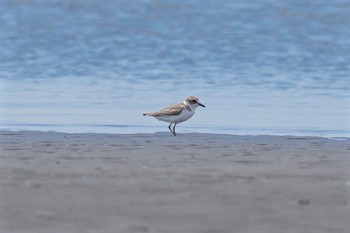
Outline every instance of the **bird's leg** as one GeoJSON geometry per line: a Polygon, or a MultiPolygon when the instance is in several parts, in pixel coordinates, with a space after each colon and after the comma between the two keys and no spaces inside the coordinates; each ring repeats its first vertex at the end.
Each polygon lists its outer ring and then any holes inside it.
{"type": "Polygon", "coordinates": [[[170,123],[168,127],[171,132],[172,132],[175,137],[176,135],[172,129],[171,130],[171,125],[174,123],[170,123]]]}
{"type": "Polygon", "coordinates": [[[177,124],[175,123],[173,127],[173,133],[175,137],[176,135],[175,128],[177,124]]]}

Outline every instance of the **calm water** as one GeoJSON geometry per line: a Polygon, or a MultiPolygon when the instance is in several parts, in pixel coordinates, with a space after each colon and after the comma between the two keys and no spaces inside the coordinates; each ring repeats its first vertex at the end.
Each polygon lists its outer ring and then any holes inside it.
{"type": "Polygon", "coordinates": [[[31,0],[25,1],[1,0],[0,8],[0,129],[23,130],[49,130],[71,132],[102,132],[125,133],[167,131],[166,124],[140,115],[146,111],[157,110],[169,104],[179,102],[189,95],[197,95],[207,108],[199,108],[193,119],[177,127],[179,132],[198,132],[240,134],[280,134],[333,136],[350,136],[350,0],[322,0],[314,1],[292,0],[215,0],[210,1],[200,0],[177,1],[173,0],[102,0],[98,1],[76,0],[31,0]]]}

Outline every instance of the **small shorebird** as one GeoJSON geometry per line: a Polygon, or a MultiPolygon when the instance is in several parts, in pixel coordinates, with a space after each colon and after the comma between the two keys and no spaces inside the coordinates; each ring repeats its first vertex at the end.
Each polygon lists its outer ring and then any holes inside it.
{"type": "Polygon", "coordinates": [[[175,137],[176,135],[175,128],[178,123],[183,122],[187,120],[192,117],[195,113],[195,110],[198,106],[205,107],[204,105],[200,103],[197,97],[193,96],[189,96],[189,97],[181,103],[167,107],[157,112],[145,113],[142,115],[147,116],[152,116],[161,121],[168,122],[170,123],[168,127],[171,132],[172,132],[175,137]],[[173,124],[174,124],[173,128],[171,128],[172,123],[173,124]]]}

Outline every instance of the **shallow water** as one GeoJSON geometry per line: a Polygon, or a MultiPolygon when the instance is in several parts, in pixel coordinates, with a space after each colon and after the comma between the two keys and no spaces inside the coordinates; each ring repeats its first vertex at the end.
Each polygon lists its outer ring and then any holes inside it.
{"type": "Polygon", "coordinates": [[[143,112],[154,111],[173,103],[179,102],[189,95],[197,95],[207,108],[199,109],[191,120],[178,126],[178,132],[206,132],[210,133],[342,136],[350,136],[350,2],[345,0],[325,1],[271,0],[257,1],[209,1],[195,0],[185,1],[159,0],[129,1],[125,0],[77,1],[40,0],[16,1],[0,1],[0,129],[78,132],[103,132],[128,133],[165,131],[167,124],[142,116],[143,112]]]}

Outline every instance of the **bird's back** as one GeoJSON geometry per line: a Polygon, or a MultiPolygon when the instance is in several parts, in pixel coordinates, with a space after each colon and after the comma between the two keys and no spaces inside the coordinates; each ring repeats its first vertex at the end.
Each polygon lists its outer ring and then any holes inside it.
{"type": "Polygon", "coordinates": [[[172,105],[157,112],[145,113],[144,116],[152,116],[161,121],[163,121],[173,123],[177,123],[185,121],[190,118],[194,115],[194,111],[188,106],[182,103],[178,104],[172,105]]]}

